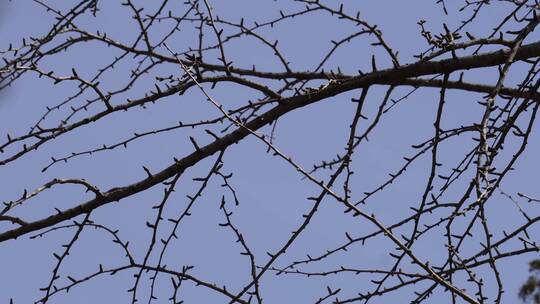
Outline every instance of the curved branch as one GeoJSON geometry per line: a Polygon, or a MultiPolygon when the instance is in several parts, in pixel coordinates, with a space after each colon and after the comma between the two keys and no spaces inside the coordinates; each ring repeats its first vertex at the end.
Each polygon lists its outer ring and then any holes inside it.
{"type": "MultiPolygon", "coordinates": [[[[333,83],[320,90],[308,94],[284,98],[280,104],[265,113],[245,124],[247,129],[255,131],[291,111],[345,92],[364,87],[380,82],[389,81],[396,81],[418,76],[453,72],[459,70],[486,67],[505,63],[510,55],[510,50],[501,50],[473,56],[430,62],[423,62],[375,72],[361,76],[342,82],[333,83]]],[[[10,230],[0,234],[0,242],[18,237],[30,232],[38,230],[91,211],[103,205],[125,198],[154,186],[175,175],[183,172],[203,159],[238,142],[250,134],[245,128],[240,128],[193,152],[161,171],[144,179],[130,185],[112,189],[93,199],[59,213],[31,223],[25,226],[10,230]]],[[[514,60],[521,60],[540,56],[540,41],[520,47],[515,54],[514,60]]],[[[92,117],[83,120],[64,129],[63,133],[96,120],[110,112],[102,112],[92,117]]],[[[149,99],[155,99],[161,93],[141,99],[139,103],[149,99]]],[[[131,104],[113,107],[115,111],[129,107],[131,104]]]]}

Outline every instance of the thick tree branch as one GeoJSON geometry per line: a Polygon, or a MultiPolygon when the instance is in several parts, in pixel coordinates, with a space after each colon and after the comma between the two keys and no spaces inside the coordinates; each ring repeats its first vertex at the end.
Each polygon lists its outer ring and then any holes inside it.
{"type": "MultiPolygon", "coordinates": [[[[493,66],[505,63],[509,54],[509,50],[501,50],[473,56],[430,62],[423,62],[375,72],[361,76],[339,83],[331,84],[325,88],[313,93],[281,99],[281,104],[247,123],[246,127],[254,131],[274,121],[285,114],[294,110],[339,94],[378,83],[395,82],[409,78],[442,73],[448,73],[461,70],[493,66]]],[[[0,234],[0,242],[18,237],[27,233],[44,228],[89,212],[105,204],[120,200],[147,189],[168,179],[176,174],[183,172],[201,160],[241,140],[250,134],[246,129],[240,128],[181,159],[165,169],[147,178],[133,184],[109,190],[99,197],[62,212],[37,221],[32,222],[26,225],[0,234]]],[[[531,59],[540,55],[540,42],[520,47],[515,56],[515,60],[531,59]]],[[[97,120],[109,112],[102,112],[93,117],[85,119],[61,130],[60,134],[97,120]]],[[[119,111],[127,108],[131,104],[114,107],[113,111],[119,111]]],[[[141,103],[152,97],[147,97],[133,103],[141,103]]]]}

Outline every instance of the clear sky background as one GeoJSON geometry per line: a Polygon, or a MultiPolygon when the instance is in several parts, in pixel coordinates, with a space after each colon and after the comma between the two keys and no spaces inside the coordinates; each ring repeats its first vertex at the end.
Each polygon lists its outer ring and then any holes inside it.
{"type": "MultiPolygon", "coordinates": [[[[231,231],[218,226],[226,220],[218,207],[224,194],[234,219],[262,265],[269,259],[266,253],[279,249],[303,220],[301,215],[312,207],[306,197],[319,195],[321,189],[301,177],[290,165],[266,152],[266,147],[252,136],[225,152],[223,173],[233,172],[232,182],[241,204],[237,207],[219,179],[215,177],[180,228],[180,239],[172,244],[166,255],[167,265],[180,270],[183,265],[195,265],[193,273],[236,292],[250,281],[248,259],[242,255],[231,231]]],[[[192,89],[181,97],[174,95],[148,107],[115,114],[97,123],[68,134],[13,163],[0,167],[0,201],[16,199],[26,189],[33,189],[53,178],[84,178],[103,189],[130,184],[145,177],[143,165],[156,172],[171,164],[173,157],[181,158],[193,151],[188,136],[195,136],[201,146],[212,141],[202,130],[183,129],[138,140],[124,148],[82,156],[40,172],[50,159],[124,140],[137,132],[218,116],[218,111],[208,104],[200,91],[192,89]]],[[[422,89],[393,108],[354,157],[353,198],[375,188],[403,165],[403,156],[410,156],[415,152],[410,146],[432,137],[439,89],[422,89]]],[[[292,112],[280,119],[276,129],[276,146],[306,168],[343,152],[355,107],[350,98],[359,96],[358,90],[292,112]]],[[[416,22],[424,18],[430,31],[441,32],[443,22],[455,29],[472,11],[456,12],[462,2],[448,3],[451,16],[445,16],[437,1],[378,1],[345,2],[345,8],[353,13],[359,10],[366,21],[379,26],[390,45],[399,52],[401,63],[415,62],[413,55],[428,49],[416,22]]],[[[73,234],[74,230],[60,230],[35,239],[25,236],[0,245],[0,303],[32,303],[44,294],[38,289],[48,284],[55,261],[53,255],[73,234]]],[[[296,71],[313,70],[331,45],[330,40],[344,38],[356,29],[350,24],[321,13],[293,19],[259,32],[271,41],[279,39],[280,49],[296,71]]],[[[76,91],[73,85],[53,86],[50,81],[38,79],[35,74],[28,74],[0,96],[0,139],[25,133],[44,113],[46,106],[54,105],[76,91]]],[[[282,267],[309,255],[315,256],[346,242],[345,231],[359,237],[375,229],[371,224],[343,213],[343,206],[327,198],[308,229],[276,263],[275,267],[282,267]]],[[[372,287],[370,275],[347,275],[312,278],[296,275],[279,275],[268,272],[260,282],[265,303],[311,303],[326,294],[326,286],[343,288],[339,298],[347,298],[372,287]]],[[[94,221],[120,231],[120,238],[130,241],[130,247],[138,259],[143,258],[151,233],[144,223],[154,220],[155,212],[151,207],[159,202],[164,187],[160,185],[122,201],[102,207],[91,215],[94,221]]],[[[411,214],[409,207],[418,205],[429,172],[430,158],[427,153],[391,187],[370,199],[364,208],[386,224],[391,224],[411,214]]],[[[93,229],[86,229],[61,269],[59,284],[68,282],[66,274],[78,278],[97,270],[99,264],[110,267],[126,263],[122,251],[111,243],[110,236],[93,229]]],[[[0,50],[19,43],[23,37],[44,35],[55,19],[32,0],[8,2],[0,8],[0,50]]],[[[126,272],[93,280],[52,298],[49,303],[129,303],[134,273],[126,272]]],[[[301,269],[308,271],[332,270],[339,266],[388,269],[394,261],[387,253],[395,247],[387,239],[378,238],[335,255],[323,263],[313,263],[301,269]]],[[[73,66],[79,74],[89,78],[120,52],[96,43],[88,43],[41,63],[44,70],[52,69],[68,76],[73,66]]],[[[244,17],[246,24],[278,17],[279,11],[292,12],[303,6],[291,1],[223,1],[211,0],[215,15],[236,21],[244,17]]],[[[109,37],[130,44],[136,36],[138,28],[129,11],[114,1],[101,2],[98,21],[86,16],[77,24],[91,31],[107,31],[109,37]]],[[[538,197],[539,130],[536,125],[529,142],[528,149],[502,184],[503,191],[515,196],[517,191],[538,197]]],[[[371,55],[376,54],[380,68],[392,66],[380,50],[371,46],[374,38],[360,38],[337,52],[327,64],[328,69],[339,66],[344,73],[353,74],[359,69],[371,70],[371,55]]],[[[41,218],[54,212],[54,208],[66,209],[92,197],[76,187],[59,187],[42,195],[15,213],[29,220],[41,218]]],[[[228,43],[226,51],[236,66],[271,71],[283,70],[269,49],[250,37],[228,43]]],[[[449,91],[442,124],[444,129],[469,124],[480,119],[483,108],[477,104],[483,95],[449,91]]],[[[515,205],[502,195],[495,195],[489,204],[490,225],[496,238],[525,222],[515,205]]],[[[518,288],[527,278],[527,264],[536,254],[502,260],[499,265],[505,285],[503,303],[515,303],[518,288]]],[[[186,195],[195,193],[199,185],[191,178],[205,176],[215,160],[214,156],[187,170],[166,210],[169,217],[177,216],[187,204],[186,195]]],[[[479,37],[485,36],[508,12],[510,5],[493,1],[467,30],[479,37]]],[[[442,172],[448,172],[473,145],[468,135],[442,144],[442,172]]],[[[413,245],[421,258],[436,264],[445,258],[444,239],[439,231],[413,245]]],[[[230,108],[260,96],[232,85],[218,85],[211,93],[214,98],[230,108]]],[[[143,78],[134,88],[112,103],[118,104],[131,97],[139,97],[154,87],[153,76],[180,72],[178,67],[168,65],[143,78]]],[[[227,299],[216,293],[189,283],[181,296],[188,303],[222,303],[227,299]]],[[[123,87],[135,60],[129,59],[104,77],[101,83],[105,91],[123,87]]],[[[190,24],[186,24],[186,29],[169,44],[176,52],[195,45],[197,37],[190,24]]],[[[415,286],[373,300],[369,303],[405,303],[414,299],[415,286]]],[[[375,87],[369,91],[365,114],[372,119],[385,92],[384,87],[375,87]]],[[[497,79],[495,68],[469,73],[464,80],[494,85],[497,79]]],[[[163,274],[158,280],[158,303],[167,303],[171,280],[163,274]]],[[[506,85],[517,84],[526,72],[517,65],[510,72],[506,85]]],[[[443,198],[449,202],[458,198],[469,179],[465,179],[443,198]]],[[[451,298],[439,288],[426,303],[447,303],[451,298]]],[[[494,279],[486,267],[478,272],[485,275],[488,296],[494,296],[494,279]]],[[[149,274],[145,274],[139,293],[142,301],[147,302],[149,274]]],[[[464,254],[478,251],[480,238],[473,237],[464,254]]],[[[540,214],[540,205],[520,203],[533,216],[540,214]]],[[[149,32],[157,37],[168,27],[164,21],[149,32]]],[[[73,1],[51,2],[55,7],[68,8],[73,1]]],[[[397,88],[394,97],[406,95],[411,88],[397,88]]],[[[171,9],[184,11],[181,1],[172,1],[171,9]]],[[[533,33],[526,43],[539,40],[539,33],[533,33]]],[[[68,112],[51,117],[50,126],[68,112]]],[[[533,227],[529,232],[533,239],[540,231],[533,227]]],[[[146,3],[148,12],[156,11],[153,5],[146,3]]],[[[2,222],[1,231],[13,227],[2,222]]],[[[163,235],[172,227],[165,223],[163,235]]],[[[327,172],[316,176],[327,179],[327,172]]]]}

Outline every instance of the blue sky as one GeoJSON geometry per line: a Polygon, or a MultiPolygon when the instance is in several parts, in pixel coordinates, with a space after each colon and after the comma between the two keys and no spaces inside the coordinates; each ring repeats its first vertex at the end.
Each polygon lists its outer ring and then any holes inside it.
{"type": "MultiPolygon", "coordinates": [[[[226,220],[218,207],[224,194],[237,226],[242,231],[261,265],[269,259],[265,252],[277,250],[300,224],[311,203],[306,197],[318,195],[321,188],[303,179],[290,165],[266,152],[266,146],[252,136],[225,151],[223,173],[234,173],[229,181],[236,189],[241,205],[236,206],[219,177],[214,177],[188,219],[180,227],[180,239],[170,246],[166,255],[167,265],[180,269],[184,265],[195,265],[193,273],[236,292],[250,281],[248,259],[238,254],[241,250],[230,230],[218,226],[226,220]]],[[[85,178],[103,190],[132,183],[146,177],[142,165],[156,172],[171,164],[173,157],[182,157],[192,152],[189,136],[195,136],[201,146],[213,140],[200,129],[187,129],[160,134],[133,142],[127,148],[82,156],[40,172],[50,159],[120,141],[140,132],[218,116],[219,112],[207,102],[200,91],[192,89],[181,96],[173,95],[147,107],[119,113],[65,135],[16,161],[0,167],[1,201],[16,199],[25,189],[33,189],[53,178],[85,178]]],[[[354,155],[353,197],[359,198],[382,183],[403,164],[403,157],[415,153],[411,146],[432,136],[439,89],[421,89],[393,108],[354,155]]],[[[349,99],[360,95],[358,90],[297,110],[280,119],[277,126],[275,145],[307,169],[344,151],[355,106],[349,99]]],[[[415,62],[414,55],[428,48],[416,22],[424,18],[431,32],[442,32],[442,22],[455,29],[472,11],[457,12],[459,5],[449,3],[450,16],[446,16],[436,1],[388,1],[345,2],[345,9],[353,13],[360,9],[362,18],[380,28],[389,44],[398,50],[401,64],[415,62]]],[[[26,236],[2,243],[0,257],[2,261],[0,302],[31,303],[44,295],[39,289],[48,283],[55,263],[53,255],[74,233],[73,228],[50,233],[41,238],[31,239],[26,236]]],[[[295,70],[313,70],[332,45],[329,40],[345,37],[357,29],[349,23],[332,18],[327,14],[314,14],[309,17],[299,17],[259,32],[271,41],[278,39],[280,48],[295,70]]],[[[53,106],[77,90],[73,85],[55,85],[28,73],[3,95],[0,104],[0,138],[23,133],[44,114],[46,106],[53,106]]],[[[343,213],[343,207],[328,197],[305,232],[274,265],[281,268],[307,255],[317,256],[346,242],[345,232],[358,237],[374,230],[373,225],[343,213]]],[[[91,215],[95,222],[117,230],[139,259],[143,258],[151,233],[144,223],[156,217],[152,206],[159,202],[165,186],[159,185],[120,202],[104,206],[91,215]]],[[[295,275],[275,275],[269,271],[260,282],[264,302],[313,302],[326,294],[326,286],[343,288],[339,298],[347,298],[372,287],[370,275],[348,275],[311,278],[295,275]]],[[[409,207],[418,205],[429,171],[430,159],[427,153],[391,187],[370,199],[364,208],[389,225],[411,214],[409,207]]],[[[112,267],[126,262],[120,249],[101,230],[86,229],[61,269],[59,286],[68,282],[66,274],[78,278],[97,270],[99,264],[112,267]]],[[[33,1],[8,2],[2,9],[0,28],[0,48],[19,43],[24,36],[45,34],[54,19],[33,1]]],[[[133,274],[127,272],[93,280],[52,298],[49,303],[129,303],[133,274]]],[[[325,262],[311,264],[302,269],[308,271],[326,271],[340,266],[387,269],[394,261],[387,253],[395,246],[385,238],[377,238],[334,255],[325,262]]],[[[73,66],[82,77],[90,77],[120,52],[96,43],[88,43],[40,63],[43,69],[69,75],[73,66]]],[[[246,24],[279,17],[279,11],[292,12],[303,6],[291,1],[214,1],[212,5],[215,14],[233,21],[245,19],[246,24]]],[[[112,2],[102,2],[98,18],[82,17],[78,24],[90,31],[107,31],[109,37],[128,44],[137,36],[137,25],[124,7],[112,2]]],[[[538,195],[537,159],[540,149],[537,125],[531,135],[527,150],[501,185],[504,191],[515,196],[517,192],[538,195]]],[[[92,197],[79,188],[63,186],[47,191],[13,214],[31,221],[54,213],[54,208],[66,209],[92,197]]],[[[390,67],[391,63],[380,49],[372,47],[373,37],[357,39],[337,52],[326,65],[329,69],[339,66],[344,73],[354,74],[358,69],[371,70],[371,55],[376,54],[380,68],[390,67]]],[[[227,44],[226,51],[236,66],[271,71],[284,71],[271,51],[252,38],[242,38],[227,44]]],[[[477,103],[483,95],[449,90],[441,127],[452,128],[478,121],[484,110],[477,103]]],[[[500,195],[495,195],[489,204],[490,225],[496,238],[524,223],[514,203],[500,195]]],[[[195,193],[200,183],[191,179],[206,175],[216,156],[212,156],[191,168],[183,176],[165,213],[171,217],[177,216],[186,207],[186,196],[195,193]]],[[[527,262],[538,255],[530,254],[502,260],[499,265],[505,285],[503,303],[515,302],[517,290],[526,277],[527,262]]],[[[495,2],[483,10],[468,31],[479,37],[485,36],[511,8],[510,4],[495,2]]],[[[472,146],[470,136],[464,135],[441,144],[441,172],[448,173],[472,146]]],[[[209,93],[227,107],[231,108],[262,96],[234,85],[220,84],[209,93]]],[[[439,230],[413,245],[420,258],[438,264],[445,256],[444,239],[439,230]]],[[[167,65],[144,77],[127,93],[112,101],[116,105],[153,89],[156,75],[180,74],[179,66],[167,65]]],[[[130,58],[102,78],[101,85],[105,91],[124,86],[137,59],[130,58]]],[[[181,295],[186,302],[212,303],[225,301],[222,296],[188,283],[181,295]]],[[[177,52],[196,44],[197,34],[190,24],[168,44],[177,52]]],[[[379,86],[370,89],[364,115],[373,118],[387,88],[379,86]]],[[[494,85],[496,67],[466,73],[465,80],[494,85]]],[[[405,288],[381,298],[375,298],[369,303],[387,303],[414,299],[413,288],[405,288]]],[[[158,303],[165,303],[170,293],[170,279],[162,274],[157,281],[158,303]]],[[[515,65],[505,84],[512,85],[521,81],[525,72],[522,66],[515,65]]],[[[493,298],[496,284],[487,268],[480,268],[479,274],[485,275],[487,293],[493,298]]],[[[443,200],[450,202],[458,199],[468,180],[456,184],[443,200]]],[[[427,303],[450,301],[450,296],[439,287],[427,303]]],[[[479,251],[480,234],[470,239],[464,254],[479,251]]],[[[145,274],[139,293],[143,302],[148,295],[150,274],[145,274]]],[[[520,203],[532,216],[538,215],[540,205],[520,203]]],[[[69,112],[68,108],[45,121],[52,126],[69,112]]],[[[162,35],[167,25],[164,21],[149,32],[156,37],[162,35]]],[[[393,97],[408,94],[411,88],[399,87],[393,97]]],[[[181,13],[186,9],[178,2],[169,8],[181,13]]],[[[217,53],[208,52],[207,58],[217,63],[217,53]]],[[[526,43],[539,40],[538,33],[533,33],[526,43]]],[[[532,227],[529,232],[533,239],[539,228],[532,227]]],[[[162,234],[166,235],[172,225],[166,223],[162,234]]],[[[2,231],[13,227],[4,223],[0,225],[2,231]]],[[[215,41],[211,33],[207,32],[208,43],[215,41]]],[[[72,1],[56,4],[68,8],[72,1]]],[[[315,176],[328,180],[326,172],[315,176]]],[[[425,222],[437,221],[436,214],[425,222]]]]}

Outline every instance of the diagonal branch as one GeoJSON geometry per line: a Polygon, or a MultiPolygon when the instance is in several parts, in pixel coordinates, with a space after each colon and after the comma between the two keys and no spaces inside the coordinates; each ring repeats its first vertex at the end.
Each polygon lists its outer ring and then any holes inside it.
{"type": "MultiPolygon", "coordinates": [[[[79,205],[43,219],[32,222],[27,225],[0,233],[0,242],[18,237],[30,232],[54,225],[63,221],[91,211],[101,206],[130,196],[150,188],[187,169],[209,156],[226,148],[231,145],[240,141],[250,134],[249,130],[255,131],[294,110],[345,92],[382,82],[397,81],[419,76],[452,72],[460,70],[494,66],[506,63],[511,50],[500,50],[473,56],[429,62],[421,62],[390,69],[383,70],[359,76],[343,82],[333,83],[320,90],[306,94],[282,99],[280,104],[263,114],[246,123],[244,128],[239,128],[232,132],[199,149],[179,160],[163,170],[135,183],[125,186],[111,189],[102,195],[79,205]]],[[[516,51],[514,59],[516,61],[540,56],[540,41],[523,46],[516,51]]],[[[60,134],[97,120],[110,112],[102,112],[63,129],[60,134]]],[[[287,73],[265,73],[269,75],[279,75],[284,78],[288,77],[287,73]]],[[[113,111],[118,111],[127,107],[126,105],[113,107],[113,111]]],[[[176,63],[176,59],[164,57],[176,63]]],[[[232,68],[230,72],[236,72],[232,68]]]]}

